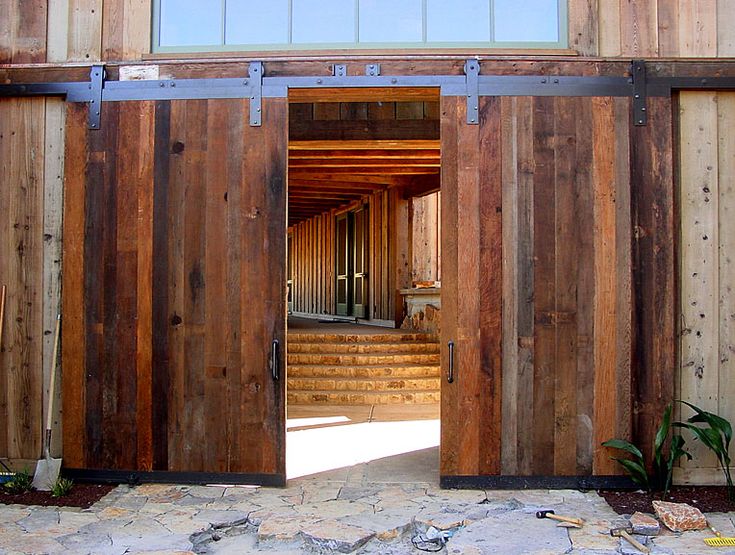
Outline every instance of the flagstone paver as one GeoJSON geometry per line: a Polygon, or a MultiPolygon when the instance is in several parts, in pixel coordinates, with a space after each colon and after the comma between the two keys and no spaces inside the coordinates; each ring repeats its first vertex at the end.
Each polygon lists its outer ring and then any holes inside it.
{"type": "MultiPolygon", "coordinates": [[[[529,490],[520,491],[444,490],[427,483],[370,483],[363,480],[328,481],[292,480],[285,489],[232,486],[178,486],[162,484],[147,484],[135,487],[119,486],[90,509],[0,506],[0,555],[34,553],[114,554],[137,553],[164,555],[265,553],[289,555],[300,553],[353,553],[367,555],[402,555],[422,553],[412,545],[412,539],[434,527],[453,534],[441,551],[444,555],[534,554],[607,555],[624,553],[628,548],[609,535],[610,528],[626,524],[625,518],[616,514],[596,492],[529,490]],[[535,518],[538,509],[554,509],[557,513],[582,517],[586,522],[582,529],[559,528],[553,520],[535,518]]],[[[675,533],[664,531],[648,543],[654,554],[704,555],[713,552],[702,540],[712,534],[708,531],[675,533]]],[[[709,520],[726,535],[735,535],[735,513],[707,514],[709,520]]],[[[735,548],[718,548],[717,555],[735,555],[735,548]]]]}

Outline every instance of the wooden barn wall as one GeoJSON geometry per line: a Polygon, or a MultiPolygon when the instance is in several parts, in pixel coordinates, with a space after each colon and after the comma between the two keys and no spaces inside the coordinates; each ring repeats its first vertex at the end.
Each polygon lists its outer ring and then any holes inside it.
{"type": "Polygon", "coordinates": [[[409,241],[411,252],[411,281],[441,281],[441,192],[436,192],[425,196],[412,198],[410,208],[411,212],[410,216],[411,234],[409,241]]]}
{"type": "Polygon", "coordinates": [[[442,427],[442,441],[448,443],[450,454],[442,460],[442,474],[576,475],[620,473],[601,442],[614,437],[634,439],[644,445],[652,443],[655,420],[673,396],[673,278],[673,223],[670,103],[654,102],[649,128],[632,128],[628,99],[596,98],[519,98],[483,99],[481,128],[464,126],[464,103],[442,102],[443,228],[458,229],[458,236],[443,236],[443,339],[455,341],[459,383],[442,389],[443,412],[463,415],[463,419],[442,427]],[[502,213],[502,259],[491,238],[499,231],[489,224],[496,213],[502,213]],[[632,238],[633,220],[644,239],[637,242],[632,238]],[[470,153],[480,144],[480,160],[470,153]],[[502,295],[493,284],[502,278],[502,295]],[[502,306],[502,328],[498,321],[498,305],[502,306]],[[631,182],[643,192],[632,195],[631,182]],[[502,361],[495,342],[502,341],[502,361]],[[633,282],[633,265],[641,275],[633,282]]]}
{"type": "MultiPolygon", "coordinates": [[[[660,57],[722,57],[735,55],[735,5],[729,0],[569,0],[569,48],[585,56],[660,57]]],[[[35,62],[139,60],[151,51],[151,0],[5,0],[0,5],[0,63],[20,63],[35,62]]]]}
{"type": "Polygon", "coordinates": [[[64,273],[64,462],[68,468],[283,473],[284,383],[271,380],[268,356],[272,339],[283,340],[285,274],[278,258],[285,260],[285,183],[287,106],[284,99],[264,102],[264,127],[249,127],[247,100],[195,100],[172,102],[130,102],[105,104],[102,131],[88,131],[85,106],[74,104],[68,106],[64,254],[66,266],[76,271],[64,273]]]}
{"type": "MultiPolygon", "coordinates": [[[[0,457],[24,460],[35,459],[41,455],[53,345],[53,334],[59,309],[60,297],[64,103],[57,99],[0,99],[0,287],[5,286],[7,293],[0,348],[0,457]]],[[[55,433],[51,453],[60,454],[59,392],[57,387],[54,414],[55,433]]]]}
{"type": "MultiPolygon", "coordinates": [[[[735,277],[735,189],[732,182],[735,172],[735,93],[717,93],[687,92],[679,96],[679,134],[680,286],[679,323],[681,357],[677,387],[677,397],[735,422],[735,277]]],[[[691,461],[683,461],[677,475],[677,481],[691,483],[724,483],[724,479],[713,454],[685,433],[689,448],[695,458],[691,461]]],[[[681,417],[688,417],[693,412],[681,406],[681,417]]],[[[731,447],[731,456],[735,458],[735,447],[731,447]]]]}
{"type": "MultiPolygon", "coordinates": [[[[369,318],[379,320],[393,320],[401,316],[396,314],[396,290],[407,286],[410,279],[407,248],[408,232],[407,203],[396,190],[388,190],[365,196],[364,201],[368,208],[369,241],[368,248],[368,274],[369,318]]],[[[292,226],[293,311],[311,314],[336,314],[335,287],[335,226],[334,219],[338,211],[334,210],[292,226]]]]}

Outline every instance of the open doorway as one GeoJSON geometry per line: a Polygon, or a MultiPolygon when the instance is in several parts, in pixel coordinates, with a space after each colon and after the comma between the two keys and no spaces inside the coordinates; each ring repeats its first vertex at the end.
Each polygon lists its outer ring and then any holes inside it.
{"type": "Polygon", "coordinates": [[[287,373],[287,476],[355,477],[359,474],[369,481],[439,481],[439,442],[440,360],[438,338],[440,322],[440,161],[438,91],[426,91],[424,98],[378,100],[373,93],[370,98],[340,102],[290,100],[288,204],[289,225],[288,278],[289,301],[287,373]]]}

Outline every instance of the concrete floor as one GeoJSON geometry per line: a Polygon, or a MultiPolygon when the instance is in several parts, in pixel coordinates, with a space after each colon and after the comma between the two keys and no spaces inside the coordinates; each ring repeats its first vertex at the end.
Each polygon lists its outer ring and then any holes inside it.
{"type": "Polygon", "coordinates": [[[287,412],[287,475],[288,479],[303,478],[324,481],[338,481],[364,483],[415,482],[438,484],[439,470],[439,436],[440,432],[439,409],[438,405],[337,406],[290,406],[287,412]]]}

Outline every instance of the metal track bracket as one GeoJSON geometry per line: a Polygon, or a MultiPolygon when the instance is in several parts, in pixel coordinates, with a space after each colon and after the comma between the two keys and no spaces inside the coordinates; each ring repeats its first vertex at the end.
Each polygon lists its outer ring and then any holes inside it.
{"type": "Polygon", "coordinates": [[[476,60],[468,59],[464,65],[464,69],[466,76],[467,111],[467,123],[473,125],[479,125],[479,83],[480,63],[476,60]]]}
{"type": "Polygon", "coordinates": [[[101,126],[102,93],[105,77],[105,69],[103,65],[93,65],[90,71],[89,95],[88,106],[89,104],[88,119],[88,128],[94,130],[99,130],[101,126]]]}
{"type": "Polygon", "coordinates": [[[645,62],[639,60],[633,61],[631,71],[633,83],[633,114],[635,126],[645,126],[647,123],[647,83],[645,62]]]}
{"type": "Polygon", "coordinates": [[[332,75],[335,77],[346,77],[347,75],[347,66],[344,64],[334,64],[332,67],[332,75]]]}
{"type": "Polygon", "coordinates": [[[250,101],[250,125],[254,127],[258,127],[262,125],[262,100],[263,78],[263,66],[262,62],[251,62],[249,68],[249,73],[251,90],[250,101]]]}
{"type": "Polygon", "coordinates": [[[381,71],[379,63],[374,63],[370,64],[367,64],[366,67],[365,75],[371,77],[379,76],[381,71]]]}

